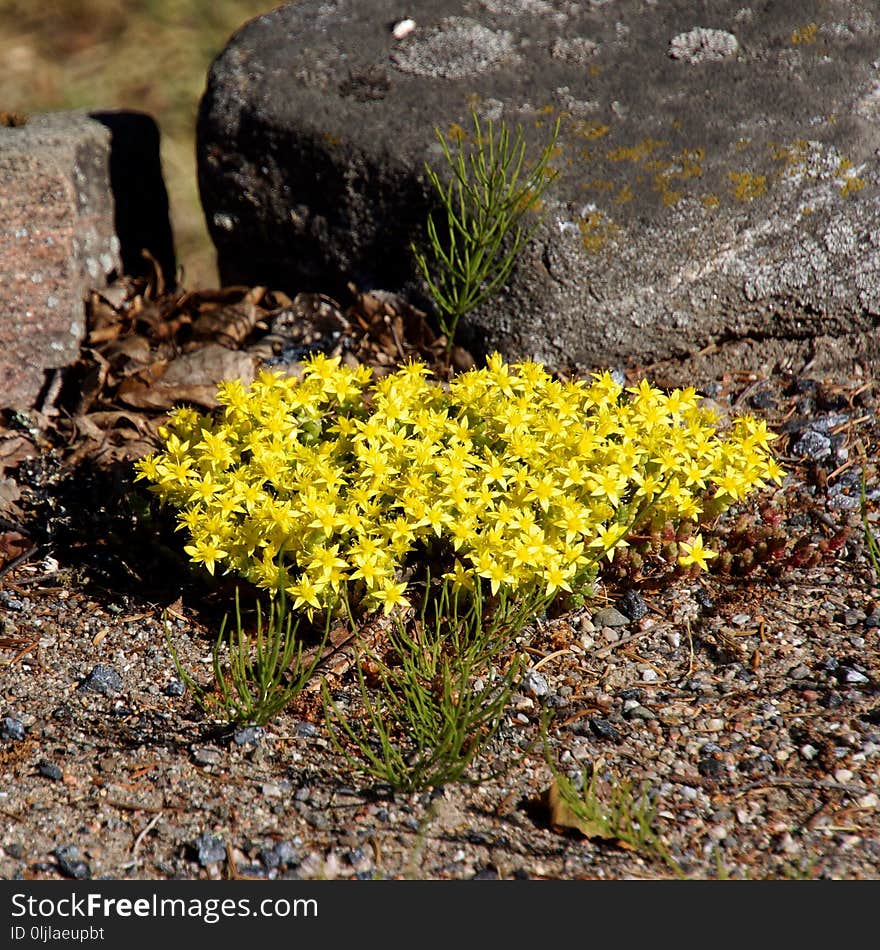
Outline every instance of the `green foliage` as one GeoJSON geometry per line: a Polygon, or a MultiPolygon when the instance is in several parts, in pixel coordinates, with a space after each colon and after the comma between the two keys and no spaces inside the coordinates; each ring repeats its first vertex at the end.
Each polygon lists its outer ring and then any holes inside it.
{"type": "Polygon", "coordinates": [[[329,610],[323,638],[310,663],[303,663],[303,641],[297,637],[299,622],[288,612],[285,594],[270,602],[265,624],[259,602],[256,606],[256,626],[252,636],[245,632],[242,622],[238,591],[236,591],[235,606],[236,626],[227,632],[227,616],[223,621],[212,651],[214,686],[213,691],[206,691],[183,669],[166,628],[166,638],[179,676],[192,692],[199,706],[207,712],[221,710],[229,723],[240,725],[264,725],[281,712],[298,695],[313,673],[320,659],[329,632],[330,616],[329,610]]]}
{"type": "Polygon", "coordinates": [[[412,248],[418,266],[438,307],[440,327],[446,336],[447,349],[451,350],[457,326],[462,316],[477,307],[501,288],[512,271],[516,258],[540,222],[527,229],[521,223],[526,212],[536,207],[553,177],[548,174],[548,165],[560,129],[557,121],[550,141],[533,167],[524,170],[525,145],[520,126],[512,136],[503,119],[496,130],[491,119],[484,128],[473,110],[474,140],[471,150],[464,149],[461,131],[455,156],[441,130],[435,130],[451,175],[445,186],[440,175],[427,164],[426,172],[441,206],[440,223],[430,213],[427,220],[428,247],[424,251],[414,244],[412,248]]]}
{"type": "Polygon", "coordinates": [[[343,367],[338,358],[315,357],[304,365],[302,379],[264,372],[248,390],[239,379],[223,383],[218,394],[221,410],[210,416],[185,407],[176,411],[162,432],[164,450],[138,462],[138,479],[146,479],[161,500],[179,508],[178,527],[189,535],[188,555],[212,572],[218,564],[273,592],[286,592],[294,609],[312,614],[344,599],[356,609],[407,607],[410,578],[424,578],[427,569],[452,581],[454,589],[524,600],[576,592],[593,581],[599,564],[627,545],[630,532],[658,533],[670,523],[678,530],[670,557],[692,572],[705,568],[716,553],[706,547],[699,528],[751,491],[783,476],[768,447],[775,435],[749,415],[737,417],[724,433],[692,388],[664,393],[643,382],[626,390],[605,371],[587,380],[555,381],[538,363],[505,364],[496,353],[482,369],[456,375],[445,387],[431,382],[423,364],[411,363],[371,383],[370,369],[343,367]]]}
{"type": "Polygon", "coordinates": [[[608,796],[600,794],[595,770],[585,767],[582,772],[581,790],[577,789],[572,781],[558,770],[554,764],[547,738],[547,725],[549,717],[545,716],[542,722],[542,736],[545,758],[554,777],[554,797],[550,804],[553,810],[554,823],[576,829],[589,838],[611,841],[649,858],[663,861],[679,878],[685,878],[684,872],[673,858],[656,828],[656,807],[651,800],[647,786],[643,784],[637,792],[630,781],[624,779],[610,784],[608,796]]]}
{"type": "Polygon", "coordinates": [[[500,673],[494,668],[504,660],[512,638],[532,617],[536,604],[514,604],[503,595],[487,616],[481,597],[472,597],[444,580],[435,591],[428,583],[420,615],[410,626],[397,616],[390,634],[387,654],[364,652],[357,672],[365,718],[358,720],[342,714],[332,700],[324,682],[323,697],[327,723],[333,743],[355,769],[398,791],[418,791],[460,780],[485,744],[495,735],[503,713],[523,672],[524,656],[513,656],[500,673]],[[364,665],[371,667],[375,686],[368,685],[364,665]]]}

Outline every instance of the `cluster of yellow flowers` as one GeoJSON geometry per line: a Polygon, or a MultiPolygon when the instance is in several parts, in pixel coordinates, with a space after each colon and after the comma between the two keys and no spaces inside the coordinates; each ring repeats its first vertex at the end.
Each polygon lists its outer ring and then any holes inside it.
{"type": "MultiPolygon", "coordinates": [[[[264,371],[248,389],[239,379],[220,384],[218,413],[205,416],[189,408],[176,409],[161,432],[165,449],[138,462],[138,478],[147,480],[159,498],[179,508],[179,526],[189,533],[188,556],[212,572],[218,564],[273,592],[284,588],[294,607],[309,612],[330,604],[347,590],[371,609],[406,604],[407,583],[401,575],[408,556],[445,553],[445,575],[458,587],[483,586],[515,595],[571,591],[645,519],[698,522],[707,504],[718,513],[756,488],[783,477],[768,445],[775,436],[751,416],[739,416],[722,436],[692,387],[665,394],[646,383],[625,390],[606,372],[585,380],[558,381],[534,361],[508,365],[496,353],[483,368],[456,375],[447,386],[431,381],[426,366],[414,362],[374,381],[368,367],[349,368],[320,354],[305,364],[301,379],[264,371]]],[[[713,555],[698,534],[682,545],[681,563],[704,566],[713,555]]]]}

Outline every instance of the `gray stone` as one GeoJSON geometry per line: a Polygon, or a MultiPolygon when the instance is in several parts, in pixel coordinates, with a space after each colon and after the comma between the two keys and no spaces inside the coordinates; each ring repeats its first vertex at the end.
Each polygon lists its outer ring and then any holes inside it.
{"type": "Polygon", "coordinates": [[[203,867],[224,861],[226,858],[226,846],[224,840],[217,836],[204,832],[194,841],[194,849],[196,853],[199,864],[203,867]]]}
{"type": "Polygon", "coordinates": [[[525,694],[540,699],[545,697],[549,694],[550,690],[549,684],[544,676],[536,671],[530,670],[525,674],[522,685],[522,689],[525,694]]]}
{"type": "Polygon", "coordinates": [[[259,726],[249,725],[235,730],[233,734],[233,740],[237,746],[258,745],[265,735],[265,729],[259,726]]]}
{"type": "Polygon", "coordinates": [[[75,362],[86,331],[84,302],[90,290],[100,290],[125,267],[135,274],[146,267],[140,249],[148,248],[173,274],[174,263],[165,191],[159,164],[158,131],[149,116],[122,112],[65,112],[34,115],[22,126],[0,128],[0,407],[31,408],[41,402],[53,373],[75,362]]]}
{"type": "Polygon", "coordinates": [[[80,850],[76,845],[70,844],[56,848],[54,853],[58,863],[59,870],[66,876],[76,880],[86,880],[91,878],[91,870],[87,862],[83,860],[80,850]]]}
{"type": "Polygon", "coordinates": [[[19,719],[12,717],[4,717],[0,725],[0,736],[15,741],[21,741],[25,739],[26,735],[26,729],[23,722],[19,719]]]}
{"type": "Polygon", "coordinates": [[[799,458],[805,458],[811,461],[820,461],[831,454],[832,444],[829,437],[812,429],[806,429],[791,447],[792,456],[799,458]]]}
{"type": "Polygon", "coordinates": [[[609,627],[613,628],[627,626],[631,619],[612,606],[598,609],[593,615],[592,621],[596,627],[609,627]]]}
{"type": "Polygon", "coordinates": [[[414,0],[406,10],[417,26],[399,41],[391,33],[400,10],[383,0],[302,0],[258,17],[240,30],[212,65],[199,113],[197,155],[202,198],[223,281],[344,295],[348,284],[403,293],[424,307],[428,302],[408,245],[421,236],[431,200],[424,164],[445,171],[435,129],[472,131],[468,110],[521,127],[534,159],[558,117],[563,120],[554,165],[559,174],[543,198],[543,221],[503,291],[462,322],[460,339],[477,353],[498,348],[508,358],[532,357],[556,368],[579,370],[677,359],[676,371],[689,382],[693,366],[725,365],[756,370],[811,366],[816,373],[878,365],[880,352],[880,165],[880,74],[875,66],[879,17],[859,2],[744,5],[738,0],[718,0],[704,22],[688,4],[618,0],[613,7],[556,0],[510,3],[493,0],[414,0]]]}
{"type": "Polygon", "coordinates": [[[113,668],[103,664],[97,664],[81,683],[79,688],[88,692],[95,692],[111,698],[120,695],[125,685],[122,678],[113,668]]]}

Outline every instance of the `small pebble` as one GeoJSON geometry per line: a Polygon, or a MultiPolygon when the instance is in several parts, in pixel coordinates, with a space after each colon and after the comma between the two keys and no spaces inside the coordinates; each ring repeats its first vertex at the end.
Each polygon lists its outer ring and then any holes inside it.
{"type": "Polygon", "coordinates": [[[617,604],[618,610],[632,621],[638,621],[648,612],[648,608],[641,595],[638,591],[632,590],[628,590],[620,599],[617,604]]]}
{"type": "Polygon", "coordinates": [[[251,725],[235,730],[233,737],[233,741],[240,746],[258,744],[265,735],[265,728],[251,725]]]}
{"type": "Polygon", "coordinates": [[[723,825],[714,825],[709,828],[708,833],[709,837],[716,841],[721,841],[727,838],[728,834],[728,829],[723,825]]]}
{"type": "Polygon", "coordinates": [[[112,668],[103,664],[97,664],[81,683],[79,688],[87,691],[95,692],[111,698],[117,696],[122,692],[124,684],[121,676],[112,668]]]}
{"type": "Polygon", "coordinates": [[[650,668],[642,671],[641,678],[643,682],[649,683],[653,683],[658,681],[659,677],[657,673],[654,669],[650,668]]]}
{"type": "Polygon", "coordinates": [[[594,734],[600,738],[616,742],[620,740],[620,733],[616,728],[609,720],[598,717],[592,717],[589,721],[589,725],[594,734]]]}
{"type": "Polygon", "coordinates": [[[392,29],[392,35],[395,40],[400,40],[411,34],[416,28],[416,22],[411,18],[406,18],[395,23],[392,29]]]}
{"type": "Polygon", "coordinates": [[[810,669],[804,664],[800,664],[789,671],[789,676],[792,678],[797,680],[804,679],[810,676],[810,669]]]}
{"type": "Polygon", "coordinates": [[[722,775],[725,770],[724,763],[710,755],[709,757],[701,758],[697,764],[698,771],[703,777],[714,779],[722,775]]]}
{"type": "Polygon", "coordinates": [[[318,735],[318,729],[313,723],[305,721],[301,721],[296,724],[295,731],[296,735],[304,737],[314,737],[318,735]]]}
{"type": "Polygon", "coordinates": [[[550,688],[546,679],[542,674],[530,670],[525,674],[522,685],[523,692],[536,698],[542,698],[547,696],[550,692],[550,688]]]}
{"type": "Polygon", "coordinates": [[[16,741],[21,741],[25,738],[26,732],[25,726],[21,720],[11,717],[5,717],[0,724],[0,734],[4,738],[16,741]]]}
{"type": "Polygon", "coordinates": [[[226,857],[226,847],[224,841],[220,838],[208,833],[204,833],[196,839],[194,845],[199,863],[202,867],[223,861],[226,857]]]}
{"type": "Polygon", "coordinates": [[[845,681],[848,683],[856,683],[860,684],[865,683],[869,683],[870,681],[869,677],[854,669],[847,669],[845,675],[845,681]]]}
{"type": "Polygon", "coordinates": [[[810,461],[818,462],[828,457],[832,451],[832,442],[829,437],[812,429],[806,429],[793,444],[790,451],[792,456],[798,458],[804,458],[810,461]]]}
{"type": "Polygon", "coordinates": [[[17,611],[23,611],[26,607],[25,603],[11,595],[7,590],[0,590],[0,602],[6,608],[17,611]]]}
{"type": "Polygon", "coordinates": [[[625,701],[628,700],[641,700],[645,694],[644,690],[638,687],[626,687],[618,693],[619,697],[625,701]]]}
{"type": "Polygon", "coordinates": [[[186,692],[186,685],[181,681],[176,679],[169,682],[163,690],[164,694],[170,697],[178,697],[183,696],[186,692]]]}
{"type": "Polygon", "coordinates": [[[38,765],[38,770],[39,774],[52,780],[59,781],[63,779],[63,773],[60,767],[53,763],[51,763],[46,760],[41,760],[38,765]]]}
{"type": "Polygon", "coordinates": [[[809,744],[805,744],[800,748],[800,752],[803,757],[808,760],[814,760],[819,753],[817,748],[809,744]]]}
{"type": "Polygon", "coordinates": [[[219,750],[208,747],[202,747],[194,750],[193,755],[194,760],[199,764],[204,765],[217,765],[221,760],[221,754],[219,750]]]}
{"type": "Polygon", "coordinates": [[[66,845],[56,849],[54,853],[58,861],[59,870],[67,876],[77,880],[91,879],[91,871],[88,865],[82,858],[79,848],[75,845],[66,845]]]}
{"type": "Polygon", "coordinates": [[[630,623],[630,619],[614,607],[606,607],[600,609],[593,614],[592,620],[594,625],[598,627],[609,627],[613,628],[626,626],[630,623]]]}
{"type": "Polygon", "coordinates": [[[709,718],[705,724],[705,729],[710,732],[718,732],[723,731],[725,724],[725,720],[718,718],[709,718]]]}

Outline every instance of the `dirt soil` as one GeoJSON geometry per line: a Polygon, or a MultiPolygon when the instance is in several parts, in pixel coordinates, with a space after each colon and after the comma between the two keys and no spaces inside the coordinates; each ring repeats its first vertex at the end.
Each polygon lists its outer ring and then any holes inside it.
{"type": "MultiPolygon", "coordinates": [[[[133,485],[131,462],[155,445],[155,429],[176,399],[210,405],[210,367],[201,383],[193,373],[211,345],[276,366],[316,347],[387,368],[408,355],[438,361],[441,349],[421,318],[397,299],[363,294],[347,309],[328,299],[280,299],[257,287],[188,295],[152,284],[95,295],[90,306],[91,332],[80,365],[36,412],[5,414],[0,431],[0,873],[3,879],[390,878],[446,879],[792,878],[873,879],[880,878],[880,582],[865,539],[879,519],[877,396],[869,375],[833,381],[790,368],[764,378],[739,367],[689,367],[690,380],[725,413],[746,410],[769,420],[787,476],[783,485],[750,498],[719,521],[711,535],[729,570],[690,576],[604,577],[593,602],[527,627],[519,643],[532,663],[496,735],[463,782],[413,795],[392,794],[354,771],[330,743],[317,686],[324,677],[337,704],[353,719],[362,712],[350,647],[328,655],[308,688],[266,729],[232,729],[204,715],[180,682],[167,643],[196,681],[210,683],[211,647],[231,598],[231,579],[212,580],[188,566],[169,518],[148,506],[142,487],[133,485]],[[598,838],[553,801],[551,766],[574,783],[591,769],[599,801],[608,804],[623,782],[647,790],[651,835],[637,849],[616,837],[598,838]],[[168,383],[169,366],[189,355],[185,382],[168,383]],[[549,708],[554,712],[543,749],[539,722],[549,708]]],[[[652,381],[677,384],[680,365],[652,367],[652,381]]]]}

